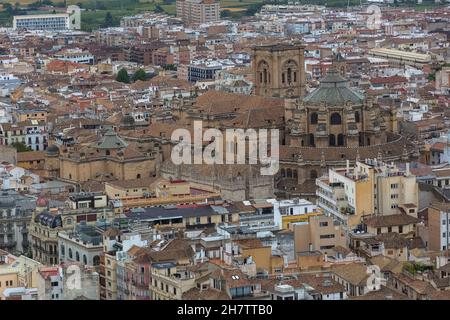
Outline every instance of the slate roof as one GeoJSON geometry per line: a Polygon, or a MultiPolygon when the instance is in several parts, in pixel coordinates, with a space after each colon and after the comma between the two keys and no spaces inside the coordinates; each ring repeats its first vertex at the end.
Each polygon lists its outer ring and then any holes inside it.
{"type": "Polygon", "coordinates": [[[100,149],[119,149],[127,147],[128,145],[125,141],[118,137],[116,133],[110,130],[111,131],[106,132],[102,139],[96,144],[96,147],[100,149]]]}
{"type": "Polygon", "coordinates": [[[324,102],[329,106],[333,106],[342,105],[349,101],[353,103],[358,104],[362,103],[364,99],[363,95],[349,88],[347,79],[341,76],[339,72],[335,69],[331,68],[328,72],[326,76],[322,79],[319,87],[304,98],[303,101],[309,103],[314,103],[318,104],[324,102]]]}

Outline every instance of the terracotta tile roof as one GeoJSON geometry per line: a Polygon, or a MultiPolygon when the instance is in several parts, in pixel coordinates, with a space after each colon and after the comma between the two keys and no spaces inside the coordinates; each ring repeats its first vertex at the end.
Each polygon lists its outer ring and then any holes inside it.
{"type": "Polygon", "coordinates": [[[369,275],[367,272],[367,265],[359,263],[351,263],[349,264],[341,265],[333,267],[331,271],[333,273],[339,277],[352,284],[353,285],[365,285],[366,282],[369,275]]]}
{"type": "Polygon", "coordinates": [[[399,234],[395,232],[391,232],[389,233],[382,234],[375,236],[375,238],[373,239],[383,242],[385,248],[388,249],[401,249],[409,246],[409,240],[404,237],[404,236],[399,234]]]}
{"type": "Polygon", "coordinates": [[[412,216],[405,214],[392,214],[394,215],[372,216],[368,217],[363,220],[365,224],[371,227],[375,228],[388,227],[413,224],[420,222],[420,220],[412,216]]]}
{"type": "Polygon", "coordinates": [[[299,275],[297,280],[291,280],[283,281],[283,284],[287,284],[292,285],[291,283],[301,282],[310,286],[316,291],[322,294],[330,294],[334,293],[345,292],[345,289],[343,285],[334,280],[329,276],[317,275],[299,275]]]}
{"type": "Polygon", "coordinates": [[[377,255],[379,256],[372,257],[370,260],[371,263],[378,266],[382,272],[390,272],[398,274],[402,272],[403,267],[403,263],[399,262],[398,260],[387,257],[382,255],[377,255]]]}
{"type": "Polygon", "coordinates": [[[387,84],[400,83],[404,83],[408,82],[407,78],[406,77],[398,76],[393,76],[389,77],[377,77],[373,78],[370,80],[372,84],[387,84]]]}
{"type": "Polygon", "coordinates": [[[443,152],[446,145],[445,143],[441,142],[437,142],[433,144],[430,148],[431,151],[434,151],[443,152]]]}
{"type": "Polygon", "coordinates": [[[231,300],[231,298],[226,292],[217,290],[212,288],[205,289],[201,290],[198,288],[193,288],[183,293],[182,298],[184,300],[231,300]]]}
{"type": "Polygon", "coordinates": [[[203,113],[211,115],[217,114],[236,113],[241,113],[253,109],[263,109],[271,107],[275,107],[284,108],[284,99],[272,98],[239,94],[229,93],[218,91],[210,90],[198,97],[195,102],[195,106],[200,109],[203,113]]]}
{"type": "Polygon", "coordinates": [[[385,286],[381,286],[381,289],[376,291],[371,291],[366,294],[362,296],[351,297],[348,299],[353,300],[411,300],[411,299],[407,297],[407,296],[396,291],[385,286]]]}

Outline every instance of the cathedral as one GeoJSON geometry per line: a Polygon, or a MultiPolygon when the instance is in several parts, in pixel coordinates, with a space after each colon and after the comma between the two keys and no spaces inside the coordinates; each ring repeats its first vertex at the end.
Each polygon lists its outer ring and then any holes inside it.
{"type": "Polygon", "coordinates": [[[252,69],[254,80],[253,96],[215,91],[209,91],[191,99],[173,99],[173,111],[178,120],[173,124],[161,126],[154,124],[150,125],[149,134],[155,137],[170,137],[171,130],[180,125],[190,127],[195,120],[202,120],[205,127],[223,130],[228,128],[253,129],[278,129],[280,134],[280,169],[275,176],[261,176],[258,169],[248,165],[241,168],[236,165],[184,165],[181,169],[173,165],[166,156],[161,167],[161,175],[167,178],[180,178],[194,181],[199,184],[205,184],[220,191],[226,199],[239,200],[250,198],[267,198],[275,196],[282,198],[302,197],[311,200],[315,200],[316,178],[327,173],[329,168],[346,165],[347,161],[354,163],[357,159],[375,158],[391,162],[407,161],[419,155],[418,148],[397,132],[396,110],[381,108],[373,99],[350,87],[346,74],[345,58],[335,56],[332,67],[321,81],[319,87],[308,91],[304,63],[304,47],[300,44],[277,44],[254,47],[252,53],[252,69]]]}
{"type": "MultiPolygon", "coordinates": [[[[280,149],[280,169],[275,178],[275,192],[277,196],[289,198],[297,196],[311,200],[315,199],[315,178],[328,173],[328,168],[346,165],[348,159],[352,164],[357,160],[368,158],[377,158],[384,161],[406,161],[419,156],[418,148],[398,133],[397,127],[396,110],[381,108],[373,99],[350,87],[346,74],[345,61],[340,55],[336,56],[327,74],[321,79],[319,87],[306,94],[306,87],[303,50],[293,50],[284,45],[275,45],[272,50],[267,47],[254,50],[253,63],[256,94],[284,97],[284,129],[280,149]],[[292,86],[287,88],[284,86],[286,79],[298,81],[287,82],[292,86]],[[266,69],[268,73],[268,84],[264,83],[266,69]],[[293,61],[297,62],[293,68],[286,68],[287,65],[294,66],[293,61]],[[277,57],[283,57],[281,66],[277,57]],[[274,74],[278,81],[272,80],[274,74]]],[[[291,48],[302,48],[298,44],[291,48]]]]}

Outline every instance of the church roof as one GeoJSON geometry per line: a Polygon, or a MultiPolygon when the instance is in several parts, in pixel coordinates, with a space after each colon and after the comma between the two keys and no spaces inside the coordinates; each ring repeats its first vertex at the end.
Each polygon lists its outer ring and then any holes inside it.
{"type": "Polygon", "coordinates": [[[96,143],[95,147],[99,148],[100,149],[119,149],[127,147],[128,145],[125,141],[118,136],[117,135],[114,131],[110,130],[109,131],[108,130],[100,141],[96,143]]]}
{"type": "Polygon", "coordinates": [[[330,69],[325,77],[321,81],[319,88],[318,88],[306,96],[302,101],[309,103],[320,103],[325,102],[326,104],[331,106],[342,105],[349,101],[353,103],[361,103],[364,99],[363,95],[349,88],[347,80],[343,77],[340,74],[336,69],[330,69]]]}

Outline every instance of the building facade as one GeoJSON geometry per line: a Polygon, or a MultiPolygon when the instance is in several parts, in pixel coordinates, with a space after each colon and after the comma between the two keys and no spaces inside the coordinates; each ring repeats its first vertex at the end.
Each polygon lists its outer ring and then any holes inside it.
{"type": "Polygon", "coordinates": [[[213,0],[176,0],[176,11],[177,17],[181,18],[185,24],[198,24],[217,21],[220,20],[220,2],[213,0]]]}

